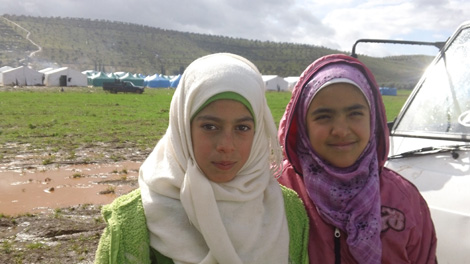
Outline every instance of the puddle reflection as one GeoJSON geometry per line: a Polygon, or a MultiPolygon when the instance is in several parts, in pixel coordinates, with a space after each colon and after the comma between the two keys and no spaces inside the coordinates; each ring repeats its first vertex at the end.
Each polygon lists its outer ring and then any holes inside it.
{"type": "Polygon", "coordinates": [[[66,165],[61,167],[44,170],[32,169],[10,171],[6,170],[0,171],[0,213],[6,215],[15,215],[27,213],[37,213],[75,205],[92,204],[96,204],[101,205],[110,203],[117,197],[130,191],[137,188],[137,182],[138,172],[141,162],[118,162],[120,163],[106,164],[66,165]]]}

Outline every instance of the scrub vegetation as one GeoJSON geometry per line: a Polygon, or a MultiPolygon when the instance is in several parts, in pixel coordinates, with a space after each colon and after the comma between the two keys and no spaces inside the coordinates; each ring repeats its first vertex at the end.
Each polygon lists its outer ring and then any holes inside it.
{"type": "MultiPolygon", "coordinates": [[[[49,67],[70,67],[79,71],[94,70],[109,72],[120,71],[150,75],[156,74],[171,75],[182,73],[189,63],[201,56],[217,52],[229,52],[241,55],[256,64],[263,75],[278,75],[282,77],[297,76],[314,60],[325,55],[335,53],[350,53],[350,51],[340,51],[308,44],[263,41],[175,31],[128,23],[104,20],[93,20],[81,18],[43,17],[21,16],[4,14],[0,19],[0,67],[5,66],[16,67],[26,63],[32,64],[34,69],[39,70],[49,67]],[[27,56],[38,49],[25,38],[30,31],[29,38],[42,48],[32,59],[27,56]]],[[[433,58],[432,56],[415,55],[411,56],[396,56],[380,58],[367,56],[367,49],[359,44],[356,50],[360,58],[373,72],[380,86],[393,87],[400,89],[412,89],[433,58]]]]}

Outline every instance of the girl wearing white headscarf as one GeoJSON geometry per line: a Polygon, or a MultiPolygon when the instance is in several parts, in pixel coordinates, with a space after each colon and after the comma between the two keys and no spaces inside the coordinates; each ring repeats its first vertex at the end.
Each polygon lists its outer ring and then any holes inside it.
{"type": "Polygon", "coordinates": [[[306,252],[308,225],[307,217],[300,199],[291,190],[281,189],[274,176],[280,170],[282,154],[277,141],[277,129],[266,102],[264,83],[258,70],[251,62],[239,56],[226,53],[220,53],[202,57],[189,65],[182,77],[171,102],[168,130],[142,165],[139,177],[139,189],[105,207],[102,213],[109,224],[101,239],[95,262],[100,263],[117,261],[145,263],[148,259],[166,263],[303,263],[308,261],[306,252]],[[191,135],[191,121],[197,113],[211,102],[220,99],[234,100],[243,103],[253,116],[255,132],[249,157],[234,179],[223,183],[217,183],[208,179],[196,162],[191,135]],[[140,228],[143,220],[146,224],[146,230],[140,228]],[[123,242],[128,237],[133,242],[123,242]],[[134,220],[126,222],[127,217],[134,220]],[[142,236],[142,240],[135,238],[142,236]]]}

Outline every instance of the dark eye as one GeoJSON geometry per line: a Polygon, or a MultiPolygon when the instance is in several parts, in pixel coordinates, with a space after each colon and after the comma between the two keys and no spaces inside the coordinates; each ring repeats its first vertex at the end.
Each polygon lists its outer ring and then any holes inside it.
{"type": "Polygon", "coordinates": [[[211,124],[203,124],[201,127],[206,130],[216,130],[217,128],[215,125],[211,124]]]}
{"type": "Polygon", "coordinates": [[[318,115],[314,116],[314,119],[312,120],[317,121],[326,120],[330,118],[330,115],[322,114],[324,115],[318,115]]]}
{"type": "Polygon", "coordinates": [[[364,112],[362,111],[353,111],[349,114],[352,116],[363,116],[364,114],[364,112]]]}
{"type": "Polygon", "coordinates": [[[236,128],[236,130],[243,131],[247,131],[251,130],[251,127],[247,125],[238,125],[236,128]]]}

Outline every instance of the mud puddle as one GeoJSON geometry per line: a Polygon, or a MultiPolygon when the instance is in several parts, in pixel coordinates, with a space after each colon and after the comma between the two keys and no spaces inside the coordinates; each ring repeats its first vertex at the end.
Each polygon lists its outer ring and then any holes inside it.
{"type": "Polygon", "coordinates": [[[28,213],[40,213],[52,211],[57,208],[88,204],[99,205],[107,204],[111,202],[117,197],[130,191],[137,187],[138,170],[142,162],[126,161],[121,162],[102,164],[61,165],[57,167],[40,166],[24,168],[13,170],[0,167],[0,214],[13,216],[28,213]]]}

